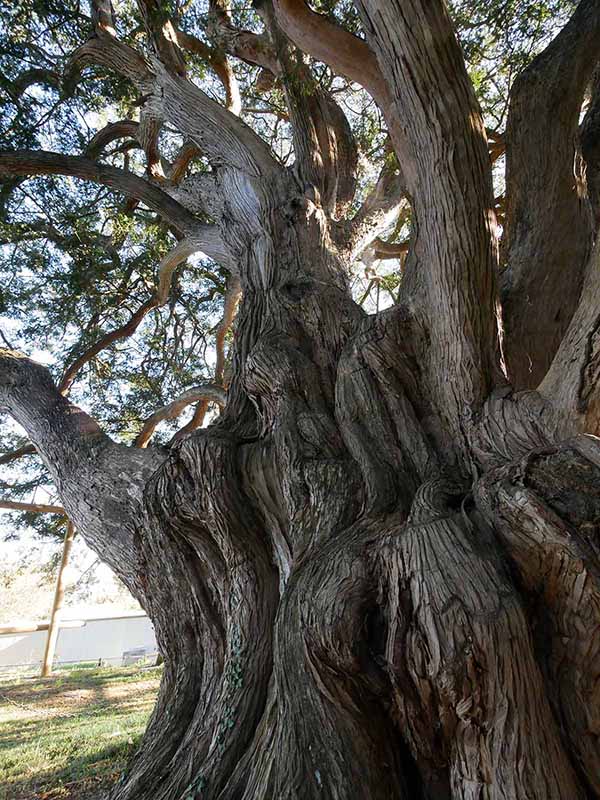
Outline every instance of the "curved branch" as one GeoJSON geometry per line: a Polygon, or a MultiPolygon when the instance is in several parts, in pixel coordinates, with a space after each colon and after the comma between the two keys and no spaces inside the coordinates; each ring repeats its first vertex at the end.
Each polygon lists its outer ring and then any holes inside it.
{"type": "Polygon", "coordinates": [[[134,49],[111,36],[95,37],[90,39],[74,51],[69,60],[65,70],[64,83],[68,86],[74,84],[80,71],[87,66],[99,65],[116,71],[131,80],[134,85],[144,93],[151,91],[154,75],[146,59],[134,49]]]}
{"type": "Polygon", "coordinates": [[[23,72],[15,78],[12,82],[8,82],[7,87],[8,91],[14,99],[18,98],[29,88],[34,85],[40,84],[48,86],[58,90],[61,85],[61,76],[53,70],[41,68],[34,68],[23,72]]]}
{"type": "MultiPolygon", "coordinates": [[[[189,256],[201,250],[210,256],[211,247],[207,245],[207,239],[196,239],[192,240],[184,239],[163,258],[159,267],[159,275],[156,293],[133,313],[126,323],[100,338],[70,365],[64,372],[59,385],[59,390],[63,395],[68,391],[81,368],[99,353],[113,343],[128,337],[133,334],[150,311],[160,307],[167,302],[173,274],[177,266],[189,256]]],[[[210,234],[213,230],[211,226],[204,226],[210,234]]],[[[220,237],[216,233],[216,238],[220,241],[220,237]]]]}
{"type": "Polygon", "coordinates": [[[504,271],[502,293],[505,338],[504,348],[510,380],[516,388],[534,388],[539,385],[550,365],[577,305],[593,236],[592,217],[587,199],[585,173],[578,150],[578,126],[583,97],[600,54],[600,3],[596,0],[581,0],[569,22],[541,54],[518,76],[511,91],[506,137],[506,210],[505,249],[508,268],[504,271]]]}
{"type": "Polygon", "coordinates": [[[332,22],[326,17],[311,10],[303,0],[274,0],[274,6],[279,24],[288,37],[303,51],[331,66],[333,70],[364,87],[382,108],[386,108],[390,101],[390,94],[375,57],[367,43],[332,22]]]}
{"type": "Polygon", "coordinates": [[[216,338],[215,345],[217,356],[215,371],[215,382],[223,386],[224,379],[225,359],[224,345],[226,336],[233,322],[241,295],[242,291],[240,281],[236,276],[231,276],[228,280],[224,304],[224,309],[222,318],[216,329],[216,338]]]}
{"type": "MultiPolygon", "coordinates": [[[[180,263],[195,252],[201,251],[210,257],[218,256],[222,265],[233,264],[229,253],[222,251],[221,237],[212,226],[203,226],[205,234],[202,238],[197,235],[193,240],[185,239],[164,257],[160,264],[157,290],[155,294],[134,312],[126,323],[104,335],[88,348],[71,364],[64,371],[57,390],[63,395],[67,394],[79,371],[97,355],[113,343],[129,337],[134,333],[149,312],[164,305],[167,301],[174,271],[180,263]]],[[[0,464],[9,463],[27,454],[36,452],[33,445],[26,445],[18,450],[0,456],[0,464]]],[[[239,279],[235,278],[234,282],[239,288],[239,279]]],[[[235,308],[235,304],[231,313],[232,318],[235,308]]],[[[228,326],[223,333],[224,338],[228,326]]]]}
{"type": "Polygon", "coordinates": [[[498,365],[496,308],[497,234],[489,155],[483,120],[453,27],[443,0],[356,0],[368,37],[393,96],[392,105],[395,116],[389,131],[397,150],[399,142],[404,151],[401,163],[414,211],[416,230],[413,258],[407,266],[400,299],[413,310],[430,337],[424,368],[432,402],[456,440],[466,447],[465,420],[480,407],[500,374],[498,365]],[[416,263],[426,265],[428,269],[416,271],[416,263]],[[446,364],[442,373],[436,365],[446,364]]]}
{"type": "Polygon", "coordinates": [[[158,213],[178,230],[185,234],[194,232],[199,226],[198,220],[184,207],[160,189],[146,180],[124,170],[96,162],[83,156],[71,156],[53,152],[23,150],[25,151],[0,152],[0,176],[55,174],[71,176],[105,185],[138,199],[158,213]]]}
{"type": "Polygon", "coordinates": [[[105,126],[95,134],[89,142],[86,148],[86,155],[92,158],[97,157],[102,150],[109,144],[117,139],[124,138],[130,138],[137,139],[139,127],[139,123],[132,120],[121,120],[116,122],[110,123],[105,126]]]}
{"type": "Polygon", "coordinates": [[[189,404],[205,399],[210,400],[221,405],[226,403],[226,392],[220,385],[210,383],[197,386],[185,391],[169,403],[156,411],[144,421],[142,428],[134,441],[134,447],[146,448],[158,424],[164,420],[176,419],[189,404]]]}
{"type": "Polygon", "coordinates": [[[171,165],[168,175],[169,182],[173,184],[178,184],[184,176],[191,161],[202,153],[199,149],[193,142],[185,142],[176,155],[171,165]]]}
{"type": "Polygon", "coordinates": [[[210,47],[196,37],[176,28],[175,35],[180,47],[198,56],[208,63],[221,81],[226,93],[226,109],[239,116],[242,107],[240,91],[238,83],[232,68],[227,59],[222,53],[210,47]]]}
{"type": "MultiPolygon", "coordinates": [[[[215,368],[215,383],[224,386],[225,356],[224,345],[226,335],[232,325],[241,295],[241,285],[239,279],[235,276],[230,276],[226,290],[223,315],[216,329],[216,340],[215,345],[217,356],[215,368]]],[[[201,399],[188,423],[175,434],[172,441],[176,441],[202,426],[211,398],[206,396],[201,399]]],[[[224,408],[224,403],[217,401],[220,407],[224,408]]]]}
{"type": "Polygon", "coordinates": [[[156,295],[143,304],[137,311],[133,313],[128,321],[123,325],[100,338],[70,365],[64,371],[58,387],[61,394],[66,394],[70,388],[77,374],[84,365],[112,343],[128,337],[135,332],[146,315],[152,310],[158,307],[156,295]]]}
{"type": "Polygon", "coordinates": [[[152,93],[147,99],[146,106],[157,115],[166,118],[180,131],[189,137],[206,155],[208,159],[219,165],[226,165],[251,177],[281,175],[281,169],[267,144],[247,125],[237,116],[212,99],[196,86],[178,76],[173,76],[164,69],[158,71],[152,93]]]}

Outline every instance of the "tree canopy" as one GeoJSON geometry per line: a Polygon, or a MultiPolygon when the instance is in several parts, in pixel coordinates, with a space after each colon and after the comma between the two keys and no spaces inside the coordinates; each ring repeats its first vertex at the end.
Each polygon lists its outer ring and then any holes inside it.
{"type": "MultiPolygon", "coordinates": [[[[165,283],[163,296],[157,300],[161,262],[182,236],[170,218],[118,182],[100,181],[93,173],[101,163],[148,181],[175,197],[177,187],[211,170],[205,156],[169,124],[157,131],[150,153],[140,132],[140,96],[134,85],[116,71],[93,64],[77,73],[71,62],[73,54],[89,37],[93,26],[90,8],[78,2],[21,2],[2,8],[0,26],[0,149],[44,151],[86,159],[85,164],[39,166],[40,174],[12,177],[1,185],[0,330],[4,346],[44,356],[57,380],[111,432],[124,442],[147,444],[153,415],[161,422],[155,441],[167,442],[180,429],[202,425],[207,409],[218,410],[218,388],[227,386],[227,354],[233,333],[235,310],[225,307],[229,281],[230,306],[236,303],[227,266],[200,250],[180,262],[165,283]],[[204,394],[202,388],[215,384],[215,392],[204,394]]],[[[224,23],[208,2],[148,5],[144,15],[135,2],[119,2],[115,21],[121,41],[147,48],[147,29],[169,21],[178,36],[178,55],[185,60],[188,77],[223,104],[229,104],[263,138],[279,162],[291,166],[295,158],[286,100],[259,12],[248,3],[233,2],[224,23]]],[[[516,76],[548,42],[570,14],[574,4],[565,0],[523,3],[498,1],[493,3],[452,3],[451,11],[490,134],[499,215],[503,210],[504,169],[503,154],[509,90],[516,76]]],[[[303,92],[311,93],[309,79],[331,91],[343,110],[358,147],[358,185],[345,216],[357,213],[381,176],[394,175],[394,157],[380,110],[364,89],[317,60],[310,60],[303,92]]],[[[409,246],[411,207],[400,191],[389,201],[384,217],[358,246],[352,265],[353,295],[371,312],[393,303],[409,246]]],[[[32,455],[18,459],[19,469],[6,470],[2,490],[6,498],[25,498],[48,478],[32,455]]],[[[353,3],[320,2],[313,7],[360,37],[362,29],[353,3]]],[[[28,443],[19,431],[4,425],[0,443],[5,464],[28,443]]],[[[201,208],[200,217],[210,223],[210,209],[201,208]]]]}

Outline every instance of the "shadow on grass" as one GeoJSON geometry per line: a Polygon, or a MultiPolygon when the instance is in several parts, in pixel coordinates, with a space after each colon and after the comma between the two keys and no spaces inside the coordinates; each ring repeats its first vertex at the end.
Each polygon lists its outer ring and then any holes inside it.
{"type": "Polygon", "coordinates": [[[129,741],[122,741],[72,759],[66,768],[40,772],[35,777],[11,782],[10,787],[3,787],[8,792],[4,797],[0,787],[0,798],[9,800],[48,800],[72,798],[78,800],[85,800],[98,797],[100,791],[107,791],[118,779],[122,771],[140,743],[143,734],[139,734],[129,741]]]}
{"type": "Polygon", "coordinates": [[[149,715],[154,705],[154,694],[147,698],[142,697],[135,701],[130,700],[122,704],[108,700],[94,704],[90,701],[87,705],[93,707],[86,709],[83,706],[77,714],[56,715],[47,720],[32,719],[26,720],[14,720],[0,724],[0,758],[3,750],[36,738],[47,736],[51,730],[53,736],[67,734],[71,728],[79,728],[87,723],[109,716],[112,723],[116,722],[119,718],[136,716],[145,712],[149,715]]]}
{"type": "Polygon", "coordinates": [[[155,702],[161,669],[145,670],[126,668],[97,670],[95,674],[69,674],[68,680],[51,679],[22,682],[13,686],[0,685],[0,693],[12,702],[0,699],[5,722],[0,723],[0,800],[99,800],[103,791],[115,781],[138,745],[155,702]]]}
{"type": "Polygon", "coordinates": [[[161,667],[151,667],[142,669],[122,668],[106,668],[82,669],[59,672],[48,678],[23,678],[15,680],[0,681],[0,693],[14,702],[26,702],[31,705],[39,701],[44,703],[54,696],[61,695],[68,691],[73,691],[91,689],[102,689],[106,684],[138,682],[153,679],[161,675],[161,667]]]}

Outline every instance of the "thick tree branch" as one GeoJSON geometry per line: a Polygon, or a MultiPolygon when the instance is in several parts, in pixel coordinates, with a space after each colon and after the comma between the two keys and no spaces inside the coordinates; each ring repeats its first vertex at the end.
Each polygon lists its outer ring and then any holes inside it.
{"type": "Polygon", "coordinates": [[[73,52],[66,66],[64,80],[65,85],[70,86],[75,82],[79,73],[87,66],[99,65],[114,70],[127,78],[144,94],[152,90],[154,75],[146,59],[130,46],[118,40],[113,36],[104,36],[91,38],[73,52]]]}
{"type": "Polygon", "coordinates": [[[398,218],[404,208],[403,216],[407,216],[409,211],[406,195],[406,182],[393,153],[388,153],[385,163],[372,190],[368,193],[361,206],[351,220],[340,223],[334,235],[341,246],[349,247],[352,260],[356,259],[364,250],[383,234],[388,232],[393,225],[397,224],[398,218]]]}
{"type": "Polygon", "coordinates": [[[279,24],[288,37],[303,51],[331,66],[333,70],[364,87],[373,97],[382,109],[386,109],[390,101],[390,94],[373,52],[365,42],[334,23],[326,17],[311,10],[303,0],[274,0],[274,6],[279,24]]]}
{"type": "Polygon", "coordinates": [[[50,472],[66,512],[82,533],[85,539],[118,574],[125,579],[129,588],[139,597],[143,597],[143,589],[137,582],[135,570],[136,557],[133,542],[134,529],[139,518],[142,489],[151,474],[165,458],[156,452],[134,450],[111,441],[92,418],[60,394],[46,368],[13,351],[0,348],[0,404],[27,432],[50,472]]]}
{"type": "Polygon", "coordinates": [[[345,115],[330,94],[319,86],[313,77],[300,52],[292,48],[279,26],[269,4],[263,8],[262,14],[274,44],[281,70],[280,76],[284,87],[294,139],[295,169],[303,185],[314,187],[318,193],[317,201],[331,215],[335,215],[337,206],[341,210],[353,199],[355,188],[355,176],[358,158],[358,154],[353,134],[345,115]]]}
{"type": "Polygon", "coordinates": [[[0,465],[7,464],[19,459],[26,455],[28,455],[36,453],[36,449],[33,444],[26,444],[12,451],[5,453],[0,456],[0,465]]]}
{"type": "Polygon", "coordinates": [[[137,139],[140,124],[132,120],[121,120],[106,125],[95,134],[89,142],[86,149],[86,156],[92,158],[96,158],[100,153],[108,145],[117,139],[124,138],[128,138],[137,139]]]}
{"type": "Polygon", "coordinates": [[[159,188],[140,177],[121,169],[96,162],[83,156],[72,156],[46,151],[27,151],[0,152],[0,177],[23,175],[57,174],[71,176],[102,184],[142,201],[150,208],[158,213],[167,221],[184,234],[192,234],[201,226],[197,219],[184,207],[159,188]]]}
{"type": "Polygon", "coordinates": [[[179,130],[192,139],[206,156],[216,164],[225,165],[253,177],[278,174],[280,169],[267,145],[249,126],[194,85],[165,71],[158,71],[154,92],[147,100],[147,106],[152,106],[157,116],[164,116],[179,130]]]}
{"type": "Polygon", "coordinates": [[[406,156],[401,163],[414,213],[415,226],[414,255],[403,282],[401,301],[411,307],[428,332],[426,377],[434,405],[455,436],[455,441],[464,443],[465,423],[487,396],[498,372],[495,275],[497,268],[496,225],[490,166],[485,130],[475,95],[443,0],[356,0],[370,43],[391,91],[394,116],[389,132],[397,148],[399,143],[406,156]]]}
{"type": "Polygon", "coordinates": [[[511,92],[506,135],[506,208],[505,247],[507,267],[503,274],[502,294],[505,337],[505,354],[510,378],[516,388],[534,388],[540,383],[551,362],[576,308],[591,247],[593,226],[586,190],[585,173],[578,147],[578,124],[584,93],[600,54],[600,1],[581,0],[569,22],[552,42],[517,78],[511,92]]]}
{"type": "Polygon", "coordinates": [[[111,0],[92,0],[91,4],[92,20],[93,29],[99,37],[107,36],[116,37],[116,22],[114,16],[114,10],[111,0]]]}

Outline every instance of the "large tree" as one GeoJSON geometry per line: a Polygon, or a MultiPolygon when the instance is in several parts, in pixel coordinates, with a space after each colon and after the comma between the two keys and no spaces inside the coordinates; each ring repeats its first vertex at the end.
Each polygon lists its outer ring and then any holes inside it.
{"type": "MultiPolygon", "coordinates": [[[[220,0],[196,7],[145,0],[115,16],[111,3],[97,0],[89,20],[79,8],[50,10],[61,24],[6,26],[3,36],[26,66],[6,73],[3,83],[13,105],[12,148],[0,154],[7,245],[23,269],[51,270],[53,280],[27,295],[29,309],[41,302],[45,320],[65,311],[57,289],[65,274],[35,242],[70,253],[70,320],[83,334],[61,378],[9,347],[0,352],[0,402],[32,441],[3,457],[6,462],[34,447],[52,476],[65,509],[87,542],[118,574],[153,619],[166,665],[160,695],[140,749],[111,796],[116,800],[319,798],[470,798],[548,800],[600,797],[600,255],[593,245],[599,218],[600,2],[444,4],[442,0],[358,0],[310,7],[301,0],[264,0],[249,7],[220,0]],[[185,305],[185,260],[198,251],[214,261],[214,290],[223,300],[215,372],[150,416],[131,444],[116,441],[67,397],[77,376],[120,341],[170,302],[171,316],[185,305]],[[349,288],[358,257],[402,257],[393,306],[368,315],[349,288]],[[109,110],[108,120],[78,152],[68,112],[31,122],[48,92],[63,109],[109,110]],[[27,197],[28,176],[72,176],[112,190],[74,201],[62,183],[62,228],[51,219],[53,197],[39,178],[27,197]],[[168,443],[147,446],[157,423],[199,400],[192,421],[168,443]],[[125,303],[132,275],[147,288],[154,258],[162,257],[156,289],[139,305],[125,303]],[[104,220],[114,211],[122,223],[111,228],[84,222],[94,202],[104,220]],[[104,292],[121,322],[100,336],[104,292]],[[375,181],[364,170],[368,139],[381,169],[375,181]],[[198,428],[209,401],[222,409],[213,425],[198,428]],[[223,347],[239,299],[230,365],[223,347]],[[349,106],[359,84],[366,100],[359,114],[349,106]],[[89,37],[69,52],[68,43],[88,26],[89,37]],[[125,256],[121,247],[138,230],[125,256]]],[[[146,334],[160,351],[161,326],[146,334]]]]}

